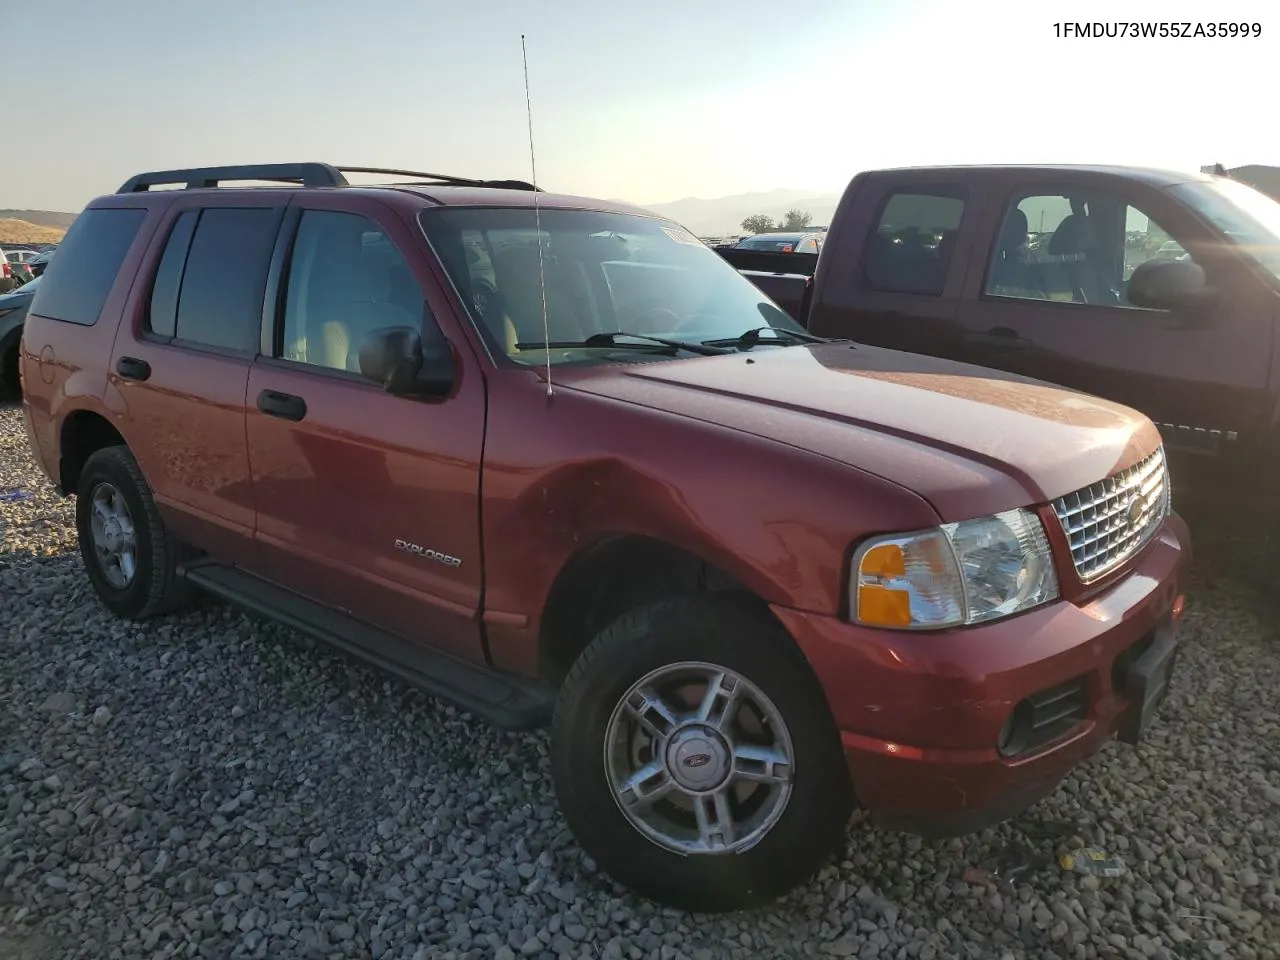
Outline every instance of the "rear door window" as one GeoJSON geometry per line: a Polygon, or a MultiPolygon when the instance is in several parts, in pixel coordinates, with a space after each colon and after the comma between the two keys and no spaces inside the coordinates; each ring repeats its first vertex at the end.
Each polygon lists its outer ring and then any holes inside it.
{"type": "Polygon", "coordinates": [[[943,291],[956,237],[965,209],[962,187],[893,191],[886,200],[872,230],[865,259],[865,278],[874,289],[887,292],[920,294],[939,296],[943,291]]]}
{"type": "Polygon", "coordinates": [[[283,210],[269,207],[203,208],[194,221],[182,219],[195,211],[184,212],[171,232],[153,287],[151,326],[156,335],[171,336],[181,343],[243,353],[258,352],[266,278],[283,210]]]}
{"type": "Polygon", "coordinates": [[[138,208],[97,208],[83,211],[75,220],[58,248],[58,257],[49,261],[42,284],[33,301],[30,309],[33,314],[75,324],[90,326],[96,323],[121,267],[145,219],[146,210],[138,208]]]}

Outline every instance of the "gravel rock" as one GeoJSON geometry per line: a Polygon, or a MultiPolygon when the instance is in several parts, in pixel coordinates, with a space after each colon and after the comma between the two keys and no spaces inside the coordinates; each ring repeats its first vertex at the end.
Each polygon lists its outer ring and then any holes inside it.
{"type": "Polygon", "coordinates": [[[1136,749],[1110,744],[1022,819],[960,840],[933,842],[852,824],[847,848],[805,888],[772,907],[737,916],[689,916],[636,899],[599,874],[568,836],[550,789],[547,734],[502,734],[373,670],[211,601],[185,614],[134,626],[111,619],[89,589],[77,554],[72,501],[59,498],[32,462],[18,410],[0,408],[0,486],[36,494],[0,505],[0,957],[371,957],[391,960],[547,957],[700,960],[849,956],[887,958],[1086,958],[1220,956],[1280,960],[1280,648],[1272,614],[1241,584],[1204,574],[1192,584],[1178,679],[1148,742],[1136,749]],[[1012,888],[962,881],[967,866],[999,871],[1015,842],[1048,854],[1088,844],[1124,857],[1130,872],[1115,880],[1078,877],[1049,864],[1018,876],[1012,888]],[[1032,821],[1051,827],[1049,839],[1032,835],[1032,821]]]}

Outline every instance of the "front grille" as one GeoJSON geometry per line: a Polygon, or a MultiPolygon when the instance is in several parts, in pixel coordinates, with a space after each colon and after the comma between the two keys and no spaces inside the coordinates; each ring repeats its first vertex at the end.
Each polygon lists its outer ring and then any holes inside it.
{"type": "Polygon", "coordinates": [[[1063,496],[1054,502],[1053,507],[1068,540],[1075,569],[1082,582],[1089,583],[1116,569],[1145,546],[1155,534],[1169,512],[1170,494],[1164,449],[1160,447],[1155,453],[1133,466],[1088,487],[1063,496]]]}

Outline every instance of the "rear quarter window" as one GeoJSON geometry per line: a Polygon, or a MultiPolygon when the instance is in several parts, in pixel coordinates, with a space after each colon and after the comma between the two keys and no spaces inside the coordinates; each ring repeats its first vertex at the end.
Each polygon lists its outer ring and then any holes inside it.
{"type": "Polygon", "coordinates": [[[140,230],[147,211],[140,208],[101,208],[85,210],[75,220],[58,248],[58,256],[50,260],[43,276],[43,282],[30,307],[31,314],[90,327],[97,322],[120,268],[140,230]]]}
{"type": "Polygon", "coordinates": [[[889,292],[941,296],[951,260],[955,239],[965,208],[963,188],[957,187],[904,189],[893,191],[883,202],[869,238],[864,261],[865,278],[874,289],[889,292]]]}

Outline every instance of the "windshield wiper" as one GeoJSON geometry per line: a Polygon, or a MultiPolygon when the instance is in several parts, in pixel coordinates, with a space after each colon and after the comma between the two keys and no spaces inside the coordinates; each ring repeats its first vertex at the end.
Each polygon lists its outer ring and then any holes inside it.
{"type": "Polygon", "coordinates": [[[768,325],[747,330],[737,338],[722,339],[703,341],[707,345],[716,346],[726,344],[733,344],[737,350],[747,350],[762,342],[770,342],[769,338],[762,340],[760,335],[765,332],[774,332],[776,341],[789,339],[791,343],[823,343],[834,342],[831,338],[822,337],[805,332],[792,330],[788,328],[768,325]]]}
{"type": "Polygon", "coordinates": [[[655,346],[664,347],[671,351],[685,350],[697,354],[706,356],[723,354],[729,351],[720,347],[623,331],[608,331],[594,334],[580,341],[562,341],[517,343],[516,348],[522,350],[549,347],[555,349],[590,348],[610,348],[651,349],[655,346]],[[619,340],[620,337],[634,339],[643,342],[635,343],[619,340]]]}

